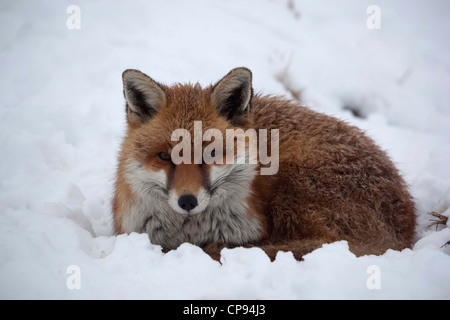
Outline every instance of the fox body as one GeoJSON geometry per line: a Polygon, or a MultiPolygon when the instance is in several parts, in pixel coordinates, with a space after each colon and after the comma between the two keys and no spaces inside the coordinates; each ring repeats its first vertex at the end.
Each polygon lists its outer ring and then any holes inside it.
{"type": "MultiPolygon", "coordinates": [[[[253,95],[251,71],[245,68],[236,68],[215,84],[204,88],[199,85],[177,84],[169,87],[158,83],[137,70],[126,70],[123,74],[124,93],[126,102],[127,132],[120,152],[113,204],[114,225],[118,233],[147,232],[151,242],[170,251],[186,241],[200,246],[214,258],[219,259],[221,248],[237,246],[259,246],[273,259],[278,251],[292,251],[296,258],[301,259],[303,255],[327,243],[339,240],[347,240],[354,254],[381,254],[390,248],[399,250],[411,245],[416,222],[414,204],[404,181],[386,154],[358,129],[332,117],[315,112],[294,102],[279,97],[253,95]],[[231,129],[257,129],[279,130],[276,174],[263,175],[259,171],[264,165],[247,161],[222,162],[209,163],[203,157],[209,156],[220,160],[231,154],[231,158],[248,160],[249,152],[242,153],[236,148],[225,148],[211,150],[209,141],[200,141],[203,158],[200,162],[174,163],[174,152],[179,141],[173,139],[173,133],[178,129],[186,130],[193,138],[195,121],[201,121],[203,131],[214,129],[224,134],[231,129]]],[[[183,154],[184,159],[193,159],[195,155],[183,154]]],[[[269,137],[266,142],[270,147],[275,141],[269,137]]],[[[196,141],[183,141],[188,147],[196,141]]]]}

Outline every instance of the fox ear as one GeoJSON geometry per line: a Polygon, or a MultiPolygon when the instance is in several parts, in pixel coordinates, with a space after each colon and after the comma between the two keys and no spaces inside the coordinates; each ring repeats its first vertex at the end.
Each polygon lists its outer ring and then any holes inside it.
{"type": "Polygon", "coordinates": [[[126,107],[128,119],[132,121],[132,122],[137,121],[143,122],[153,117],[158,112],[160,108],[166,104],[166,96],[163,90],[159,84],[143,73],[137,70],[129,69],[123,72],[122,76],[124,91],[124,95],[127,103],[126,107]]]}
{"type": "Polygon", "coordinates": [[[241,66],[232,70],[214,86],[211,96],[211,103],[219,110],[220,114],[229,120],[232,124],[237,125],[241,124],[246,117],[250,108],[250,104],[253,93],[252,84],[252,74],[250,70],[241,66]]]}

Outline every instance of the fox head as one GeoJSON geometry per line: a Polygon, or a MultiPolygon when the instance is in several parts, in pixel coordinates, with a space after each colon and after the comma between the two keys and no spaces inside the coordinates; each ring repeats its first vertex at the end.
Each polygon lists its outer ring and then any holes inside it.
{"type": "Polygon", "coordinates": [[[123,146],[121,160],[125,163],[124,176],[134,194],[140,198],[160,203],[162,207],[167,207],[179,214],[187,216],[199,214],[211,206],[221,206],[235,194],[237,201],[246,201],[242,198],[248,193],[249,185],[255,176],[256,166],[237,160],[248,156],[248,152],[241,153],[236,147],[231,150],[224,139],[220,140],[217,135],[208,135],[208,132],[222,133],[225,138],[228,129],[246,129],[251,127],[250,110],[253,92],[252,87],[252,72],[246,68],[235,68],[214,85],[203,88],[199,85],[180,85],[166,86],[155,81],[144,73],[131,69],[124,71],[122,78],[126,103],[127,134],[123,146]],[[195,131],[200,124],[202,133],[200,140],[195,131]],[[226,158],[236,159],[231,163],[225,161],[226,158]],[[175,134],[180,131],[186,133],[182,136],[175,134]]]}

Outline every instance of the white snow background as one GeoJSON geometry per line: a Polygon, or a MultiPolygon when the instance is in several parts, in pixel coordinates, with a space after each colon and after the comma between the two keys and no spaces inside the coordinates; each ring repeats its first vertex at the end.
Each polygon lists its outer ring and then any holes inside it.
{"type": "Polygon", "coordinates": [[[31,1],[1,0],[0,8],[0,299],[388,299],[450,299],[450,246],[442,247],[450,238],[450,225],[427,228],[431,211],[450,215],[450,4],[447,0],[419,1],[394,0],[356,1],[219,0],[87,1],[31,1]],[[150,243],[146,234],[114,235],[110,207],[118,150],[125,131],[125,118],[121,74],[126,68],[137,68],[161,83],[187,82],[214,83],[236,66],[247,66],[253,71],[255,91],[291,97],[291,91],[301,90],[301,102],[313,109],[338,117],[362,128],[386,150],[404,175],[417,204],[418,224],[414,247],[400,252],[391,250],[380,256],[355,257],[343,241],[326,245],[305,256],[302,262],[295,261],[290,253],[279,253],[274,263],[259,249],[224,249],[221,263],[212,260],[198,247],[186,244],[166,254],[150,243]],[[381,29],[369,30],[367,6],[377,4],[381,11],[381,29]],[[66,24],[70,16],[65,10],[74,3],[80,8],[80,29],[69,29],[66,24]],[[70,289],[73,264],[79,269],[80,288],[70,289]],[[373,270],[377,270],[378,288],[371,288],[373,270]],[[357,109],[364,118],[355,117],[347,108],[357,109]]]}

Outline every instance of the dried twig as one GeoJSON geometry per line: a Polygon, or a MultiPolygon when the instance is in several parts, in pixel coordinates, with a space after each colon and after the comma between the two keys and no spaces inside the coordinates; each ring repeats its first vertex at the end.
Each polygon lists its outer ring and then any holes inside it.
{"type": "Polygon", "coordinates": [[[301,102],[301,95],[303,91],[303,89],[302,88],[298,88],[292,79],[290,73],[289,74],[289,69],[293,60],[293,53],[291,53],[288,59],[288,60],[282,70],[279,71],[276,75],[276,80],[278,80],[283,86],[292,96],[296,100],[301,102]]]}
{"type": "Polygon", "coordinates": [[[437,213],[433,211],[433,212],[428,213],[428,214],[433,216],[437,218],[438,219],[430,219],[431,223],[427,226],[427,228],[431,228],[432,226],[436,225],[436,230],[437,230],[438,225],[446,225],[448,220],[448,217],[441,214],[437,213]]]}
{"type": "Polygon", "coordinates": [[[299,19],[301,15],[300,13],[301,12],[297,10],[294,0],[288,0],[288,9],[291,10],[294,15],[295,18],[298,19],[299,19]]]}
{"type": "MultiPolygon", "coordinates": [[[[438,213],[434,212],[427,213],[430,215],[437,218],[438,219],[430,219],[431,223],[426,227],[429,228],[430,228],[435,225],[436,226],[436,230],[437,232],[438,225],[446,225],[448,220],[448,217],[438,213]]],[[[441,246],[441,248],[447,247],[445,246],[450,245],[450,240],[441,246]]]]}

